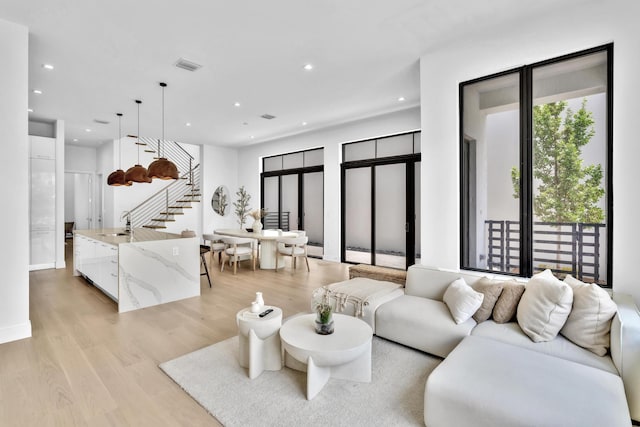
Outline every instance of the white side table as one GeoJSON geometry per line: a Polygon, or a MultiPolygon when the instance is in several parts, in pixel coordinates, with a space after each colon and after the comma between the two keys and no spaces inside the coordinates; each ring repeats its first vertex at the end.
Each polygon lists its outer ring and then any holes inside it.
{"type": "Polygon", "coordinates": [[[285,352],[285,366],[298,370],[307,372],[307,400],[313,399],[325,385],[330,377],[360,382],[371,382],[371,357],[372,329],[367,323],[354,317],[334,313],[335,333],[328,335],[320,335],[315,332],[315,322],[316,314],[307,314],[288,319],[280,329],[280,336],[285,352]]]}
{"type": "Polygon", "coordinates": [[[277,307],[265,306],[263,311],[269,308],[273,308],[272,312],[262,318],[258,318],[245,316],[245,312],[250,313],[250,309],[246,308],[238,312],[236,317],[239,335],[239,362],[241,366],[249,369],[249,376],[252,380],[257,377],[265,370],[271,370],[273,371],[282,369],[282,365],[281,342],[279,332],[282,322],[282,310],[277,307]]]}

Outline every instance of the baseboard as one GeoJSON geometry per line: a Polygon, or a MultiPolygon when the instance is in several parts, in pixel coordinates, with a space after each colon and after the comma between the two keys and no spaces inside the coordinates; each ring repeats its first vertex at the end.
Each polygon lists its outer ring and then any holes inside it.
{"type": "Polygon", "coordinates": [[[29,271],[34,271],[46,269],[51,269],[55,268],[55,263],[46,263],[44,264],[35,264],[29,265],[29,271]]]}
{"type": "Polygon", "coordinates": [[[57,269],[65,269],[66,267],[66,262],[64,261],[59,261],[61,262],[56,262],[55,267],[57,269]]]}
{"type": "Polygon", "coordinates": [[[28,321],[24,323],[3,328],[0,328],[0,344],[18,340],[26,338],[30,338],[32,335],[31,323],[29,319],[28,321]]]}

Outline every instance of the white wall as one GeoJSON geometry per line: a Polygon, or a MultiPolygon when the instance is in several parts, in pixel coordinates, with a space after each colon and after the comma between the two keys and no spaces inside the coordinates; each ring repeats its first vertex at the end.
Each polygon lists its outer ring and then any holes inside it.
{"type": "Polygon", "coordinates": [[[0,223],[4,224],[3,235],[3,243],[0,247],[0,269],[2,276],[0,287],[0,343],[31,337],[31,326],[29,318],[29,232],[28,197],[29,193],[28,138],[28,29],[23,26],[0,20],[0,57],[4,63],[0,70],[0,145],[5,161],[0,171],[0,199],[12,208],[0,210],[0,223]]]}
{"type": "MultiPolygon", "coordinates": [[[[238,151],[235,149],[210,146],[202,146],[201,156],[202,160],[202,180],[203,184],[202,191],[202,233],[213,233],[214,229],[229,228],[239,228],[232,203],[236,200],[235,192],[239,189],[238,178],[238,151]],[[224,218],[214,212],[211,206],[211,200],[214,192],[218,186],[225,186],[228,192],[228,204],[224,218]]],[[[253,204],[255,195],[252,194],[252,205],[257,207],[257,204],[253,204]]]]}
{"type": "Polygon", "coordinates": [[[96,172],[97,168],[97,152],[95,147],[83,147],[70,145],[66,145],[64,149],[65,167],[65,171],[76,172],[96,172]]]}
{"type": "Polygon", "coordinates": [[[614,101],[613,181],[614,188],[613,235],[613,286],[615,291],[632,294],[640,305],[640,287],[636,283],[636,249],[640,234],[636,219],[640,206],[637,188],[640,176],[636,163],[640,155],[640,146],[637,142],[638,92],[638,73],[640,69],[640,34],[637,30],[637,18],[640,14],[640,2],[614,0],[609,2],[591,1],[570,9],[554,8],[553,12],[541,17],[512,22],[507,25],[494,27],[489,34],[477,34],[471,39],[458,42],[427,53],[421,58],[422,140],[422,184],[423,188],[422,209],[422,264],[455,269],[459,267],[459,146],[458,87],[460,82],[592,47],[614,42],[614,101]]]}
{"type": "Polygon", "coordinates": [[[337,126],[322,129],[240,149],[238,164],[238,186],[244,185],[251,196],[252,208],[259,208],[261,159],[263,157],[320,147],[324,147],[324,259],[340,262],[340,177],[341,147],[343,143],[420,129],[420,109],[415,107],[400,111],[356,121],[337,126]]]}

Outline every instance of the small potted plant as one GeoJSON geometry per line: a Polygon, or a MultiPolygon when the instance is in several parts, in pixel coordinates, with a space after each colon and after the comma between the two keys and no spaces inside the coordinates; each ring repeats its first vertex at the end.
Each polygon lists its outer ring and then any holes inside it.
{"type": "Polygon", "coordinates": [[[315,323],[315,330],[317,334],[326,335],[334,333],[334,321],[332,317],[333,308],[329,301],[326,293],[322,296],[322,300],[315,305],[316,316],[315,323]]]}

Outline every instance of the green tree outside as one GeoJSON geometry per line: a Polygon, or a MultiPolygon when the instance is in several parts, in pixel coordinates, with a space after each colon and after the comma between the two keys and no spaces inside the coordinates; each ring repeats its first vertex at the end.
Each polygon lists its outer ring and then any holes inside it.
{"type": "MultiPolygon", "coordinates": [[[[589,223],[601,223],[604,219],[604,211],[597,204],[606,192],[602,186],[603,173],[601,164],[583,166],[582,147],[589,143],[595,133],[592,113],[586,109],[587,100],[583,99],[580,109],[575,113],[567,106],[567,102],[563,101],[534,106],[533,113],[533,176],[538,184],[536,195],[533,202],[534,214],[540,220],[546,222],[589,223]]],[[[510,171],[514,191],[513,198],[519,198],[520,184],[520,170],[514,166],[510,171]]]]}

